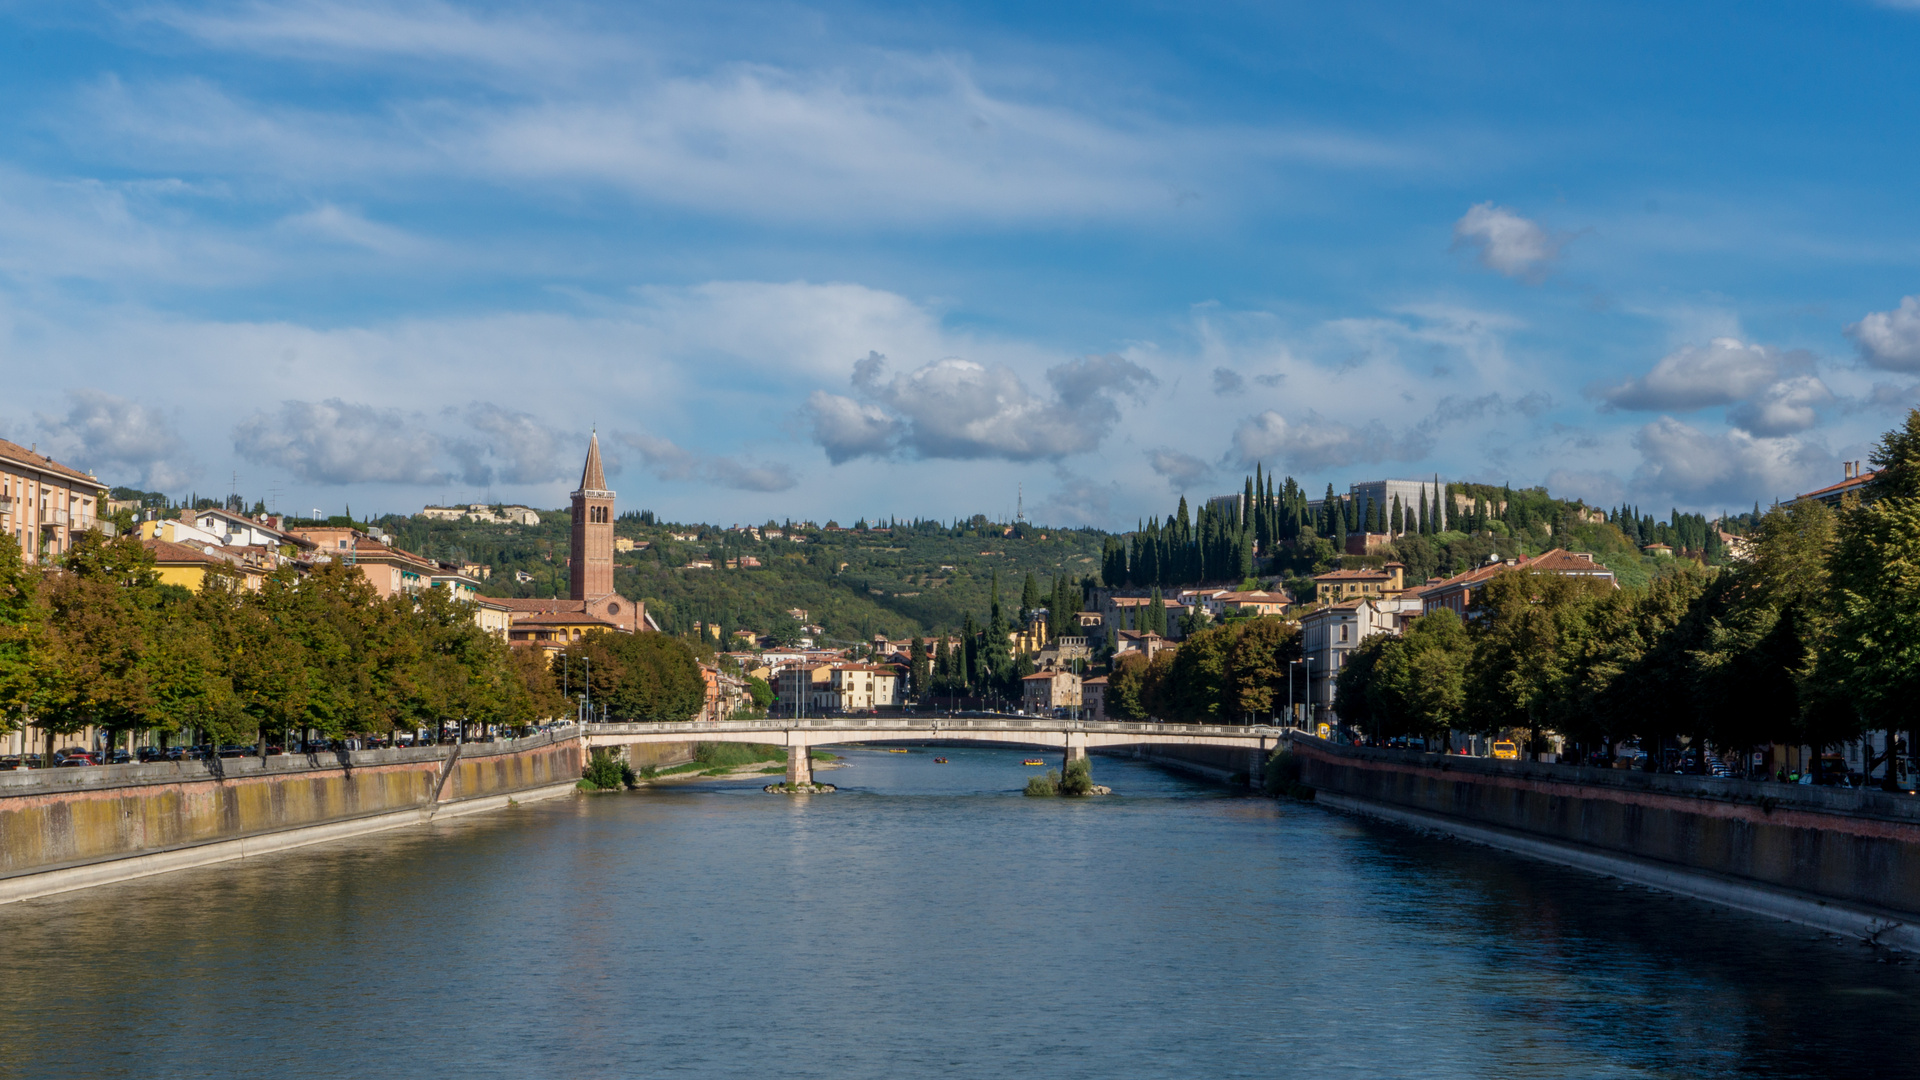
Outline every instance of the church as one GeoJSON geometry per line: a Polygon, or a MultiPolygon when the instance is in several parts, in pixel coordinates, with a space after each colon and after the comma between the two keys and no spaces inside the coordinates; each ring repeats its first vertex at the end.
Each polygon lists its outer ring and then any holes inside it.
{"type": "Polygon", "coordinates": [[[572,519],[569,561],[569,598],[508,598],[497,601],[513,609],[509,638],[512,644],[565,643],[595,629],[631,632],[660,629],[641,604],[621,596],[614,589],[614,545],[615,493],[607,487],[596,433],[592,436],[578,489],[571,496],[572,519]]]}

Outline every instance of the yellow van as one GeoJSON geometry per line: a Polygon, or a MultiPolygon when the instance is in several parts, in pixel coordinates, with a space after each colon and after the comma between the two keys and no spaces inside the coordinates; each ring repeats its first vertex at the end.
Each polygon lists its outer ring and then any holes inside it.
{"type": "Polygon", "coordinates": [[[1518,760],[1520,755],[1516,744],[1510,741],[1496,741],[1490,744],[1491,753],[1494,758],[1502,760],[1518,760]]]}

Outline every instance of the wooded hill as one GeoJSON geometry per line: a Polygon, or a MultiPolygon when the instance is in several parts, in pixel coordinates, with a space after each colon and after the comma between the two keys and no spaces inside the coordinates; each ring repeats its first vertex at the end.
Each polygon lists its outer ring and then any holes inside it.
{"type": "MultiPolygon", "coordinates": [[[[616,554],[616,589],[643,602],[668,632],[687,633],[695,621],[767,633],[798,625],[786,612],[800,608],[835,641],[865,641],[877,632],[898,638],[941,630],[957,630],[969,615],[977,618],[989,609],[991,576],[998,570],[1005,600],[1011,601],[1030,572],[1046,593],[1057,576],[1098,579],[1098,556],[1105,532],[1001,524],[979,517],[959,523],[891,522],[877,527],[766,523],[784,537],[756,539],[749,531],[651,521],[651,515],[628,514],[616,521],[616,535],[647,546],[616,554]],[[756,560],[758,567],[730,568],[731,561],[756,560]]],[[[493,567],[483,592],[501,596],[545,597],[566,595],[570,521],[566,511],[543,512],[540,526],[513,526],[392,516],[378,522],[402,548],[441,560],[478,562],[493,567]]]]}

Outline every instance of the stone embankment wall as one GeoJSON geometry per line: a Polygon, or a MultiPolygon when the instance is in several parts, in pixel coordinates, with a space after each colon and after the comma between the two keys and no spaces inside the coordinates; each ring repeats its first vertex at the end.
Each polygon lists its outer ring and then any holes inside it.
{"type": "Polygon", "coordinates": [[[1130,757],[1195,775],[1214,782],[1226,784],[1257,782],[1263,768],[1265,755],[1261,752],[1231,747],[1164,745],[1140,745],[1099,751],[1096,753],[1130,757]]]}
{"type": "Polygon", "coordinates": [[[565,791],[579,779],[584,761],[578,736],[548,734],[507,742],[335,753],[0,773],[0,902],[71,888],[429,820],[434,814],[478,809],[516,793],[565,791]]]}
{"type": "MultiPolygon", "coordinates": [[[[1530,854],[1583,851],[1618,858],[1616,863],[1590,863],[1593,869],[1633,864],[1696,875],[1695,886],[1678,889],[1718,899],[1760,891],[1817,907],[1834,901],[1892,924],[1920,925],[1920,798],[1881,792],[1549,765],[1337,745],[1297,736],[1290,743],[1302,763],[1302,779],[1334,804],[1412,812],[1414,824],[1467,827],[1465,834],[1499,844],[1499,837],[1539,841],[1530,854]]],[[[1728,900],[1739,905],[1799,919],[1772,905],[1728,900]]]]}

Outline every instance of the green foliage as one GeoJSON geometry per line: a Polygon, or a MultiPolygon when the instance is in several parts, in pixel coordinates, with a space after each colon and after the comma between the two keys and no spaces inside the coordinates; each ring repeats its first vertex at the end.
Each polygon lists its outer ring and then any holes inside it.
{"type": "MultiPolygon", "coordinates": [[[[836,642],[868,641],[876,631],[898,638],[958,625],[964,615],[987,610],[989,578],[996,569],[1021,582],[1028,573],[1043,577],[1090,577],[1097,573],[1104,534],[1093,530],[1019,528],[1006,535],[1006,526],[979,519],[949,524],[929,521],[892,523],[889,531],[832,531],[788,524],[780,530],[803,540],[767,539],[707,526],[651,522],[624,515],[615,524],[616,535],[648,546],[616,557],[615,586],[624,595],[646,601],[649,612],[670,635],[690,635],[695,621],[767,633],[790,644],[800,635],[799,623],[786,612],[800,608],[836,642]],[[727,569],[725,560],[743,555],[759,561],[757,568],[727,569]],[[712,570],[685,569],[696,558],[715,562],[712,570]],[[693,541],[673,540],[673,535],[697,535],[693,541]]],[[[481,562],[493,568],[483,591],[502,596],[566,596],[570,519],[565,511],[545,512],[537,527],[392,516],[380,522],[399,546],[430,557],[481,562]]]]}
{"type": "Polygon", "coordinates": [[[1473,642],[1465,626],[1453,610],[1443,608],[1415,620],[1402,638],[1378,635],[1360,643],[1337,678],[1336,709],[1344,720],[1379,736],[1438,737],[1453,728],[1466,726],[1465,673],[1473,653],[1473,642]]]}
{"type": "Polygon", "coordinates": [[[1298,625],[1272,617],[1235,620],[1194,633],[1173,653],[1160,653],[1150,664],[1137,652],[1120,657],[1108,679],[1107,710],[1118,719],[1142,720],[1151,719],[1198,722],[1235,722],[1272,715],[1284,706],[1288,664],[1301,656],[1298,625]]]}
{"type": "Polygon", "coordinates": [[[626,761],[603,750],[595,750],[583,772],[583,784],[589,784],[600,790],[618,790],[635,786],[638,778],[626,761]]]}
{"type": "Polygon", "coordinates": [[[553,680],[563,682],[576,693],[589,685],[596,712],[603,707],[612,720],[655,722],[692,720],[705,703],[705,681],[693,648],[685,640],[657,632],[630,633],[593,632],[572,643],[555,659],[553,680]]]}
{"type": "Polygon", "coordinates": [[[1030,776],[1024,790],[1025,795],[1031,797],[1052,797],[1060,795],[1060,776],[1056,770],[1049,770],[1043,774],[1037,774],[1030,776]]]}
{"type": "Polygon", "coordinates": [[[1063,796],[1078,797],[1092,794],[1094,789],[1089,759],[1082,757],[1066,763],[1064,770],[1058,781],[1058,793],[1063,796]]]}

